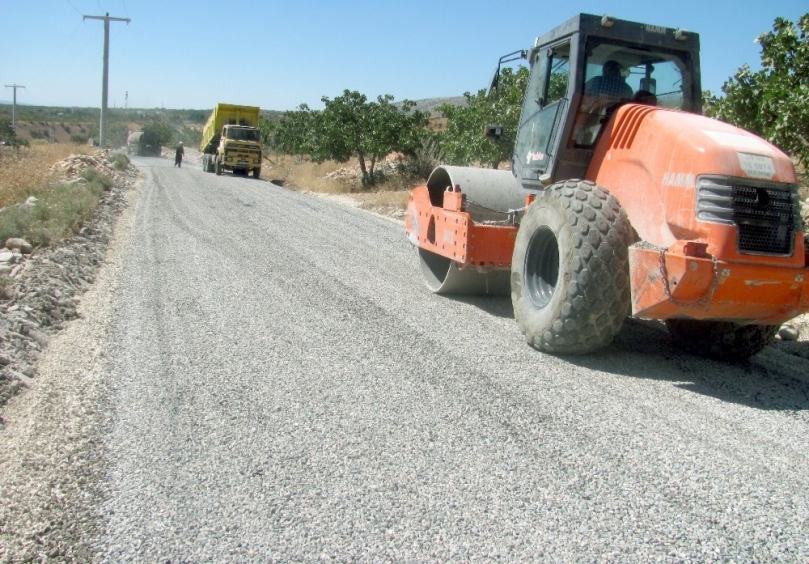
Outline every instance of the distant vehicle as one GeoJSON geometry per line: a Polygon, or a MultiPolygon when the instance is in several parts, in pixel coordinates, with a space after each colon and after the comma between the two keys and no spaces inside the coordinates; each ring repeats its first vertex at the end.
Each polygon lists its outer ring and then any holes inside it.
{"type": "Polygon", "coordinates": [[[161,148],[159,143],[159,139],[156,133],[152,132],[134,131],[129,134],[127,142],[127,153],[130,154],[134,153],[138,156],[159,156],[161,152],[161,148]]]}
{"type": "Polygon", "coordinates": [[[258,125],[260,111],[258,107],[234,105],[219,103],[213,110],[204,127],[200,148],[202,154],[202,169],[207,172],[215,172],[218,176],[225,170],[231,170],[235,173],[247,174],[251,169],[255,178],[259,178],[261,173],[262,149],[260,132],[258,125]]]}

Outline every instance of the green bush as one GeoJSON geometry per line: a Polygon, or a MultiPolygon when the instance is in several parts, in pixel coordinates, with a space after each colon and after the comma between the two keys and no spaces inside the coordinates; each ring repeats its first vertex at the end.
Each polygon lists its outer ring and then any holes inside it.
{"type": "Polygon", "coordinates": [[[85,134],[76,133],[71,135],[69,139],[70,143],[78,145],[87,144],[90,138],[85,134]]]}
{"type": "Polygon", "coordinates": [[[93,167],[90,167],[78,174],[87,181],[91,187],[94,184],[101,188],[101,192],[110,190],[113,186],[113,182],[110,178],[103,174],[93,167]]]}
{"type": "Polygon", "coordinates": [[[54,244],[77,231],[97,207],[104,190],[103,185],[96,180],[84,185],[67,185],[55,183],[50,190],[42,194],[37,202],[32,206],[22,205],[10,206],[0,212],[0,240],[6,240],[11,237],[22,237],[34,246],[46,246],[54,244]]]}
{"type": "Polygon", "coordinates": [[[111,156],[109,160],[112,164],[113,168],[120,171],[124,170],[128,167],[130,162],[128,158],[125,154],[121,153],[116,153],[111,156]]]}

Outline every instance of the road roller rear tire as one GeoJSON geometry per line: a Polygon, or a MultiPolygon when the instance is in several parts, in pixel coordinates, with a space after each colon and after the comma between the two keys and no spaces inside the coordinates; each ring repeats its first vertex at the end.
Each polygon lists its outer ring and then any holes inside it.
{"type": "Polygon", "coordinates": [[[628,247],[631,236],[631,226],[618,201],[604,189],[590,182],[572,180],[559,183],[551,187],[531,204],[521,223],[517,234],[512,261],[511,292],[516,320],[528,343],[539,350],[559,354],[586,354],[607,345],[619,331],[630,310],[628,247]]]}

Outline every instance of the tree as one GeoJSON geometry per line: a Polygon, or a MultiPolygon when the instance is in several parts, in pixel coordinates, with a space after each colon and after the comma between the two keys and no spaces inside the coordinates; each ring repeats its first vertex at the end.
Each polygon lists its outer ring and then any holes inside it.
{"type": "Polygon", "coordinates": [[[497,89],[489,96],[484,88],[473,95],[468,92],[464,94],[467,102],[465,106],[442,105],[437,108],[448,119],[447,128],[441,135],[440,143],[444,159],[448,164],[468,165],[476,162],[495,169],[503,161],[509,159],[513,149],[513,142],[496,142],[482,136],[485,125],[497,124],[503,126],[503,137],[512,140],[516,137],[523,95],[528,83],[529,72],[526,67],[521,67],[515,72],[510,68],[503,69],[500,76],[497,89]]]}
{"type": "Polygon", "coordinates": [[[420,133],[427,122],[427,115],[422,112],[412,110],[416,103],[406,100],[398,107],[391,103],[394,98],[390,95],[378,96],[376,102],[368,102],[366,96],[356,91],[345,90],[342,96],[331,99],[323,97],[325,108],[315,122],[318,135],[314,142],[313,160],[331,159],[343,163],[353,156],[357,156],[362,174],[363,185],[367,186],[375,184],[374,168],[377,162],[393,151],[412,154],[420,144],[420,133]]]}
{"type": "Polygon", "coordinates": [[[776,18],[772,31],[760,35],[757,40],[761,47],[761,70],[753,72],[747,64],[743,66],[721,87],[725,97],[707,96],[706,114],[751,131],[768,140],[805,165],[809,160],[809,12],[799,18],[797,25],[782,18],[776,18]]]}
{"type": "Polygon", "coordinates": [[[159,146],[172,146],[175,144],[177,133],[173,126],[163,119],[161,118],[153,118],[151,122],[143,127],[144,134],[152,134],[157,138],[159,146]]]}
{"type": "Polygon", "coordinates": [[[11,120],[7,118],[0,118],[0,140],[5,141],[9,141],[15,136],[14,131],[12,127],[11,120]]]}
{"type": "Polygon", "coordinates": [[[14,131],[11,120],[7,118],[0,118],[0,140],[4,141],[15,148],[22,146],[28,147],[29,145],[28,140],[17,136],[14,131]]]}
{"type": "Polygon", "coordinates": [[[343,94],[333,99],[326,97],[321,98],[325,106],[322,111],[313,110],[303,103],[296,111],[286,112],[280,121],[273,125],[265,124],[262,129],[264,143],[275,149],[297,155],[308,154],[316,163],[328,160],[344,162],[355,156],[359,161],[363,186],[372,186],[377,179],[374,173],[376,164],[389,153],[396,151],[411,155],[419,148],[428,118],[426,113],[412,110],[416,103],[406,100],[398,106],[392,103],[394,98],[390,95],[378,96],[376,102],[369,102],[366,96],[356,91],[344,90],[343,94]]]}

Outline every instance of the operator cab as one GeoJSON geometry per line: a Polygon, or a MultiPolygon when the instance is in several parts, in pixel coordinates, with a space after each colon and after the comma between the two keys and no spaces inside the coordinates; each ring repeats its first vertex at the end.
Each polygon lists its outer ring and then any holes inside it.
{"type": "Polygon", "coordinates": [[[637,103],[690,112],[701,112],[701,91],[698,54],[699,40],[696,34],[673,29],[619,20],[606,16],[581,14],[536,40],[534,47],[526,53],[531,69],[512,158],[512,170],[524,188],[536,190],[556,181],[584,177],[602,133],[614,112],[622,104],[637,103]]]}

